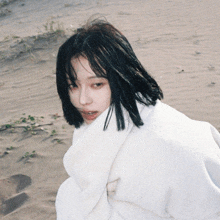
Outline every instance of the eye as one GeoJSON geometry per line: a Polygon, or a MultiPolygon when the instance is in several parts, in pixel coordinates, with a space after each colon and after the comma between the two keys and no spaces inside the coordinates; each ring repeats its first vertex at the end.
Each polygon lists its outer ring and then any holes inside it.
{"type": "Polygon", "coordinates": [[[101,83],[96,83],[92,84],[92,87],[96,89],[102,88],[101,87],[105,84],[103,83],[99,82],[101,83]]]}
{"type": "Polygon", "coordinates": [[[75,84],[69,84],[68,87],[68,89],[72,91],[77,89],[79,87],[75,84]]]}

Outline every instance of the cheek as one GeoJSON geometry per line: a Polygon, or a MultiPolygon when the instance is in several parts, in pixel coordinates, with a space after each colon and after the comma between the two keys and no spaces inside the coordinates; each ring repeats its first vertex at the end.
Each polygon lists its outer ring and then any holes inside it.
{"type": "Polygon", "coordinates": [[[103,104],[103,107],[108,108],[110,106],[111,102],[111,92],[110,88],[107,88],[106,91],[101,94],[101,96],[100,100],[103,104]]]}

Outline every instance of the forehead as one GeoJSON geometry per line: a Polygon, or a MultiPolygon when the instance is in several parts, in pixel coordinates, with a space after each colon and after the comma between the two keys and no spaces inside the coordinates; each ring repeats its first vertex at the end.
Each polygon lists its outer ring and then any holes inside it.
{"type": "Polygon", "coordinates": [[[92,76],[96,76],[96,75],[92,70],[89,64],[89,61],[85,58],[81,56],[77,58],[72,58],[71,60],[71,64],[73,69],[73,73],[72,73],[75,79],[78,80],[82,80],[88,78],[92,76]]]}
{"type": "Polygon", "coordinates": [[[74,70],[74,72],[77,76],[77,78],[81,76],[81,75],[90,76],[96,76],[96,75],[91,68],[88,60],[85,58],[81,56],[77,58],[72,58],[71,60],[71,64],[74,70]]]}
{"type": "Polygon", "coordinates": [[[90,59],[88,59],[82,55],[78,57],[73,57],[70,61],[70,68],[68,72],[68,74],[71,80],[73,81],[78,80],[81,76],[85,77],[85,76],[89,77],[94,76],[97,78],[104,78],[108,80],[107,72],[98,61],[99,60],[94,57],[93,57],[90,59]]]}
{"type": "MultiPolygon", "coordinates": [[[[71,63],[73,70],[71,75],[74,77],[74,82],[75,80],[80,81],[89,80],[93,79],[102,78],[107,78],[103,76],[100,74],[96,74],[91,68],[88,59],[81,56],[80,57],[71,59],[71,63]]],[[[72,77],[67,75],[67,80],[72,80],[72,77]]]]}

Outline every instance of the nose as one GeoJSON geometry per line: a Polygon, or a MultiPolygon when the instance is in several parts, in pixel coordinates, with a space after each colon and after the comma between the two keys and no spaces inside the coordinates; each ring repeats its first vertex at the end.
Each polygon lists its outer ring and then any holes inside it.
{"type": "Polygon", "coordinates": [[[85,89],[81,89],[80,94],[79,101],[81,105],[87,105],[92,103],[92,98],[89,93],[89,91],[85,89]]]}

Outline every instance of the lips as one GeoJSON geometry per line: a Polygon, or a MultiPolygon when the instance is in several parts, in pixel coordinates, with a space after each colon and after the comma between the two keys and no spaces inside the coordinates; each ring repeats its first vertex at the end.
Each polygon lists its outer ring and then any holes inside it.
{"type": "Polygon", "coordinates": [[[85,120],[89,121],[92,120],[96,119],[98,115],[98,111],[82,111],[80,112],[82,116],[84,119],[85,120]]]}

